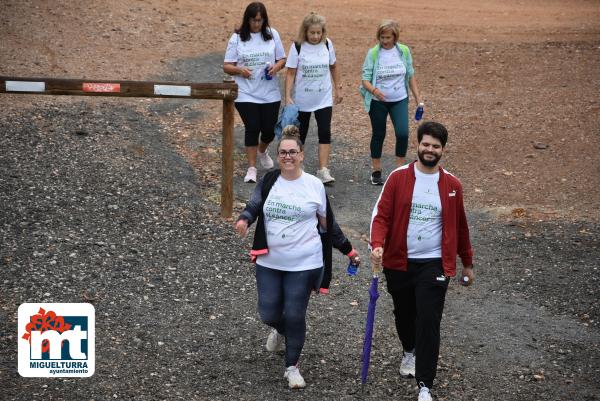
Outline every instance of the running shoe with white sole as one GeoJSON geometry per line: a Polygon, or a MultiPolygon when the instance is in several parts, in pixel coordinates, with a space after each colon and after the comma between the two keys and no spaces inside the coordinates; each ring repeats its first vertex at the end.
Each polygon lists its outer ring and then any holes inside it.
{"type": "Polygon", "coordinates": [[[267,339],[266,346],[267,351],[274,352],[280,352],[285,350],[285,346],[284,342],[285,338],[283,335],[278,333],[276,329],[272,329],[267,339]]]}
{"type": "Polygon", "coordinates": [[[404,352],[400,367],[400,374],[405,377],[410,376],[414,377],[415,375],[415,357],[414,353],[406,352],[404,352]]]}
{"type": "Polygon", "coordinates": [[[383,185],[382,172],[380,171],[373,171],[371,175],[371,184],[374,185],[383,185]]]}
{"type": "Polygon", "coordinates": [[[264,169],[270,169],[274,167],[274,163],[270,156],[269,157],[268,151],[263,152],[262,154],[259,150],[257,153],[257,157],[261,165],[264,169]]]}
{"type": "Polygon", "coordinates": [[[429,388],[422,386],[419,390],[418,401],[433,401],[429,388]]]}
{"type": "Polygon", "coordinates": [[[333,176],[332,178],[330,171],[327,167],[324,167],[318,170],[316,175],[318,179],[319,178],[323,184],[333,183],[335,180],[333,176]]]}
{"type": "Polygon", "coordinates": [[[288,378],[288,384],[289,388],[294,389],[305,388],[306,384],[302,376],[301,375],[297,366],[290,366],[285,369],[284,378],[288,378]]]}
{"type": "Polygon", "coordinates": [[[256,167],[249,167],[248,169],[245,177],[244,180],[245,183],[256,183],[257,179],[257,171],[256,167]]]}

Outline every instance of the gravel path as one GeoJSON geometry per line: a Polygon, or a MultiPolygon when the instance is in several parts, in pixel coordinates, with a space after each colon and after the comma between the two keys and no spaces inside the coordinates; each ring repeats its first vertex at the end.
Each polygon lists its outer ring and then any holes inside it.
{"type": "MultiPolygon", "coordinates": [[[[363,388],[357,383],[369,278],[365,267],[354,280],[343,275],[344,259],[336,254],[337,271],[330,296],[315,296],[310,303],[308,336],[301,363],[309,387],[296,393],[288,390],[282,377],[282,357],[264,352],[263,344],[268,330],[257,320],[254,277],[246,255],[249,239],[240,240],[232,233],[231,224],[218,218],[218,206],[205,200],[206,193],[215,190],[209,183],[199,183],[193,170],[174,150],[173,145],[152,116],[158,111],[139,112],[133,103],[88,101],[56,106],[40,103],[27,110],[5,112],[0,127],[0,207],[1,265],[0,386],[10,400],[200,399],[204,400],[357,399],[415,400],[414,382],[397,376],[400,352],[392,321],[391,300],[381,285],[369,383],[363,388]],[[96,309],[96,374],[90,379],[24,379],[17,374],[16,333],[17,306],[23,302],[92,302],[96,309]]],[[[443,320],[441,359],[434,392],[437,400],[600,400],[600,344],[598,287],[599,231],[595,224],[580,222],[503,222],[479,211],[469,212],[476,255],[477,282],[470,290],[451,284],[443,320]]],[[[363,164],[342,157],[349,143],[337,143],[332,160],[337,183],[329,189],[339,221],[366,257],[364,237],[367,233],[370,210],[380,189],[366,184],[368,169],[363,164]]],[[[309,134],[307,171],[314,170],[315,134],[309,134]]],[[[252,188],[236,180],[236,195],[244,200],[252,188]]]]}

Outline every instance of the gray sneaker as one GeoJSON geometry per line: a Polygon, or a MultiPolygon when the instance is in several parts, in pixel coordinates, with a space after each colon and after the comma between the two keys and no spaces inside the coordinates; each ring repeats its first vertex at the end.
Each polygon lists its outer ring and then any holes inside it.
{"type": "Polygon", "coordinates": [[[270,156],[269,157],[268,151],[263,152],[262,154],[259,150],[257,153],[257,157],[261,165],[264,169],[270,169],[274,167],[274,163],[270,156]]]}
{"type": "Polygon", "coordinates": [[[276,329],[272,329],[267,339],[266,346],[267,351],[274,352],[280,352],[285,350],[285,346],[284,342],[285,338],[284,336],[278,333],[276,329]]]}
{"type": "Polygon", "coordinates": [[[327,167],[324,167],[318,170],[316,175],[318,179],[319,178],[323,184],[333,183],[335,181],[334,177],[331,176],[330,171],[327,167]]]}
{"type": "Polygon", "coordinates": [[[416,359],[414,353],[404,352],[400,367],[400,374],[406,377],[415,376],[415,363],[416,359]]]}

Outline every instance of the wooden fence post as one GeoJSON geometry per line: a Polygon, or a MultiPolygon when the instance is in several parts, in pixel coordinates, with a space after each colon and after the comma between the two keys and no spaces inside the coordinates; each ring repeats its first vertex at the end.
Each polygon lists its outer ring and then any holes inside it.
{"type": "Polygon", "coordinates": [[[222,83],[201,83],[167,82],[104,80],[37,78],[14,77],[0,76],[0,93],[46,95],[95,96],[163,98],[214,99],[223,99],[222,164],[221,197],[221,216],[228,218],[232,216],[233,202],[233,160],[234,100],[237,96],[238,87],[230,76],[222,83]]]}
{"type": "Polygon", "coordinates": [[[234,147],[233,143],[234,125],[234,101],[230,99],[223,99],[223,119],[222,142],[222,168],[221,191],[221,216],[228,218],[232,216],[233,200],[233,169],[234,159],[233,155],[234,147]]]}

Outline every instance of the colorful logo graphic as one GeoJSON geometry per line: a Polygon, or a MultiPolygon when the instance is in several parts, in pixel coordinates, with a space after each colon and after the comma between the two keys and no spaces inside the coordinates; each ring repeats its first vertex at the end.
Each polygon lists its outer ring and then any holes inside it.
{"type": "Polygon", "coordinates": [[[20,376],[29,377],[88,377],[93,375],[95,368],[95,310],[91,304],[81,303],[24,303],[18,309],[18,351],[19,361],[18,368],[20,376]]]}

